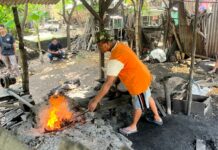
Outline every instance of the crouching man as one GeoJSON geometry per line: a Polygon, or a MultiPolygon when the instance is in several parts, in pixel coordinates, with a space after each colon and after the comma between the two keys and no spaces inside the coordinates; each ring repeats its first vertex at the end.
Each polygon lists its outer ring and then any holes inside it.
{"type": "Polygon", "coordinates": [[[48,57],[50,61],[51,62],[52,62],[54,57],[59,58],[57,59],[62,60],[64,56],[64,51],[61,44],[60,43],[56,38],[53,38],[51,41],[51,42],[48,47],[48,54],[49,52],[48,57]]]}
{"type": "Polygon", "coordinates": [[[106,72],[107,77],[105,82],[99,92],[89,103],[88,109],[93,112],[98,104],[107,93],[112,85],[116,79],[116,77],[120,77],[119,78],[125,86],[130,94],[131,94],[133,98],[132,100],[134,108],[134,114],[132,123],[127,127],[120,129],[120,132],[127,135],[133,133],[137,132],[137,124],[141,116],[143,111],[147,108],[151,108],[155,118],[150,119],[150,121],[158,125],[162,125],[163,121],[159,115],[154,99],[151,97],[151,93],[149,87],[151,83],[152,77],[151,73],[145,65],[141,62],[132,49],[125,45],[117,41],[113,41],[110,37],[110,35],[105,31],[101,32],[96,34],[97,42],[98,46],[102,53],[111,52],[110,60],[109,60],[106,72]]]}

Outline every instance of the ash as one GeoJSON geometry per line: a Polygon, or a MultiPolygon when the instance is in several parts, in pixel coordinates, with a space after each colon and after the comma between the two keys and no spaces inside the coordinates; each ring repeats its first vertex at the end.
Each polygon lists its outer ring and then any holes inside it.
{"type": "MultiPolygon", "coordinates": [[[[28,145],[30,148],[40,150],[58,150],[64,143],[68,144],[70,143],[65,141],[70,141],[74,143],[79,143],[88,149],[95,150],[119,150],[123,148],[132,149],[132,142],[122,135],[115,131],[111,125],[119,124],[109,117],[107,121],[99,118],[101,113],[87,113],[86,116],[86,124],[79,124],[79,123],[74,126],[61,131],[49,133],[43,133],[37,129],[33,129],[32,124],[31,118],[14,131],[20,141],[21,141],[28,145]]],[[[105,117],[109,114],[104,114],[105,117]]]]}

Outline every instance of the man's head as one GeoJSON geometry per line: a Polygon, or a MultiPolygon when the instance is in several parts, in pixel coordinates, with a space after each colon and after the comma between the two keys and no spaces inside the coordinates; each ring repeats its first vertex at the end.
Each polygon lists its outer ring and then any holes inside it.
{"type": "Polygon", "coordinates": [[[100,32],[97,32],[96,35],[96,42],[98,46],[102,53],[104,53],[108,51],[110,51],[112,43],[112,39],[111,36],[107,33],[108,32],[104,30],[100,32]]]}
{"type": "Polygon", "coordinates": [[[52,44],[57,45],[58,43],[58,42],[57,38],[53,38],[51,41],[52,44]]]}
{"type": "Polygon", "coordinates": [[[7,32],[7,30],[6,30],[4,25],[0,24],[0,33],[1,35],[5,35],[7,32]]]}

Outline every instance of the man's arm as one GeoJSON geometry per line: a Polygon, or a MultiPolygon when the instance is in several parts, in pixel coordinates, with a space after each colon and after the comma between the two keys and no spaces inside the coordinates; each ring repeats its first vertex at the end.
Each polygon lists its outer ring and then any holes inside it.
{"type": "Polygon", "coordinates": [[[2,53],[1,55],[2,51],[2,48],[0,46],[0,60],[2,60],[2,53]]]}
{"type": "Polygon", "coordinates": [[[14,55],[16,52],[16,46],[15,42],[13,43],[14,55]]]}
{"type": "Polygon", "coordinates": [[[2,60],[2,38],[0,36],[0,60],[2,60]]]}
{"type": "Polygon", "coordinates": [[[88,108],[90,111],[94,111],[95,110],[97,105],[108,92],[111,87],[116,79],[116,76],[107,76],[106,82],[104,83],[101,89],[97,95],[96,95],[94,99],[92,99],[89,103],[88,108]]]}
{"type": "Polygon", "coordinates": [[[16,52],[16,42],[13,36],[9,34],[11,39],[11,44],[12,42],[11,47],[14,51],[14,55],[16,52]]]}

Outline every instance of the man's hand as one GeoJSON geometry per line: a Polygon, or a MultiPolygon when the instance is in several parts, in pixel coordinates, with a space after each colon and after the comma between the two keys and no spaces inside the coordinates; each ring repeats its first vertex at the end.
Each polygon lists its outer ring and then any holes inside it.
{"type": "Polygon", "coordinates": [[[58,50],[57,52],[52,52],[52,54],[58,54],[58,50]]]}
{"type": "Polygon", "coordinates": [[[93,99],[89,102],[88,106],[88,110],[92,112],[95,110],[98,104],[99,103],[95,101],[97,100],[93,99]]]}
{"type": "Polygon", "coordinates": [[[107,76],[106,82],[104,83],[101,89],[94,99],[92,99],[89,103],[88,107],[89,111],[94,111],[96,109],[97,105],[107,93],[114,82],[116,78],[115,76],[107,76]]]}

